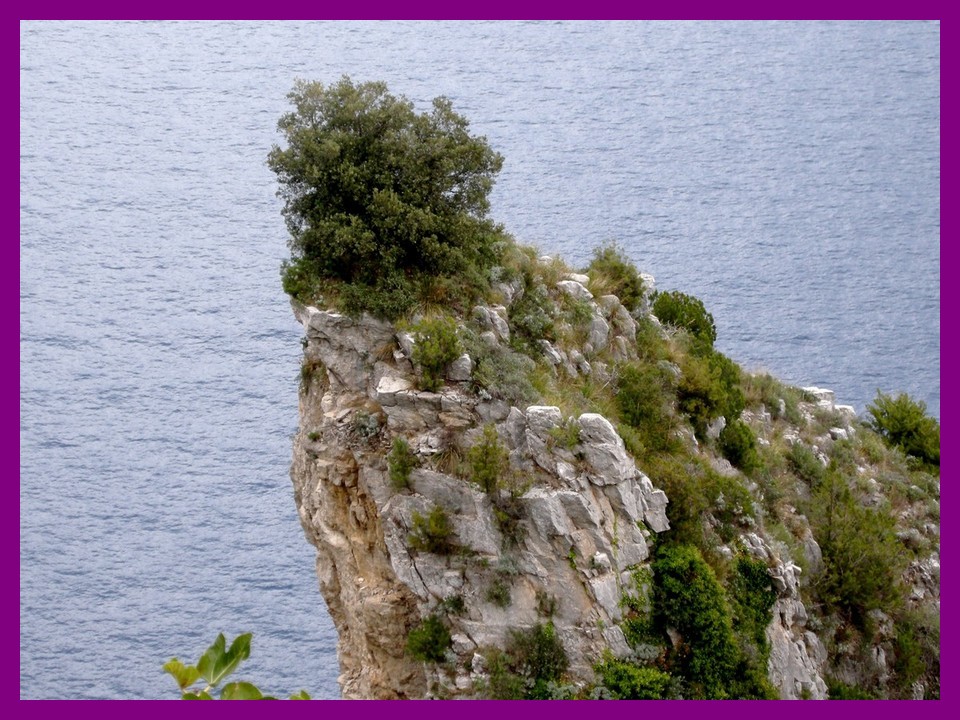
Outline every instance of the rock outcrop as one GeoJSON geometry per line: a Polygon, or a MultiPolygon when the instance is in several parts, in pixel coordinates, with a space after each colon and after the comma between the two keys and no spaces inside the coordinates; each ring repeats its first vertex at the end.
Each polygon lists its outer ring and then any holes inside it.
{"type": "MultiPolygon", "coordinates": [[[[370,317],[355,321],[340,314],[294,303],[294,312],[306,331],[299,429],[294,441],[292,476],[297,507],[306,536],[316,548],[319,585],[339,635],[340,683],[345,698],[398,698],[473,696],[488,680],[484,651],[503,646],[511,633],[550,620],[569,660],[568,676],[576,683],[591,683],[595,663],[608,651],[618,658],[633,654],[622,629],[624,601],[645,591],[632,578],[648,561],[655,534],[668,530],[667,498],[636,465],[612,423],[594,412],[566,418],[556,406],[518,406],[474,392],[467,383],[473,365],[464,355],[447,369],[447,382],[439,392],[419,391],[411,358],[414,337],[370,317]],[[456,474],[456,467],[490,424],[510,460],[505,485],[491,494],[456,474]],[[427,665],[406,652],[408,634],[428,617],[442,612],[451,632],[447,662],[427,665]],[[419,522],[438,506],[449,520],[451,532],[446,553],[415,549],[419,522]],[[387,459],[393,438],[404,438],[420,462],[403,488],[391,483],[387,459]]],[[[825,658],[817,637],[804,629],[806,613],[797,591],[796,566],[778,561],[761,538],[753,534],[746,542],[750,552],[769,562],[779,596],[768,635],[772,648],[768,675],[784,697],[826,697],[820,671],[825,658]]],[[[614,342],[625,358],[633,353],[634,320],[612,295],[595,302],[582,283],[566,279],[558,289],[595,308],[587,336],[588,350],[614,342]]],[[[496,344],[510,336],[500,308],[477,308],[474,313],[496,344]]],[[[602,362],[590,370],[556,349],[557,363],[573,373],[602,371],[602,362]]]]}

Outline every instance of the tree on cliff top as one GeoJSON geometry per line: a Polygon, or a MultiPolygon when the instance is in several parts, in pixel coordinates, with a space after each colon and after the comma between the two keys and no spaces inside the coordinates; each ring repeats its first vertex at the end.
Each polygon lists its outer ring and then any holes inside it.
{"type": "Polygon", "coordinates": [[[354,84],[346,76],[333,85],[298,81],[288,96],[295,109],[282,117],[277,125],[288,147],[273,146],[267,165],[277,174],[290,240],[291,259],[283,267],[284,290],[306,302],[322,292],[334,292],[344,310],[355,315],[365,311],[393,320],[421,300],[444,303],[469,302],[484,288],[502,231],[488,217],[488,196],[504,159],[491,149],[484,138],[469,135],[467,120],[455,112],[446,97],[435,98],[431,112],[417,113],[409,100],[389,94],[383,82],[354,84]]]}

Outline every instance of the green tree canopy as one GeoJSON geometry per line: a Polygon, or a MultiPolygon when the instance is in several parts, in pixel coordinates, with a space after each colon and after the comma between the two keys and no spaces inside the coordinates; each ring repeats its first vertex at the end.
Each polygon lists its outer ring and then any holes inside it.
{"type": "Polygon", "coordinates": [[[940,427],[935,419],[927,415],[925,402],[914,401],[906,393],[901,393],[895,398],[878,390],[874,403],[867,407],[873,429],[892,447],[898,447],[907,455],[912,456],[932,466],[939,467],[940,461],[940,427]]]}
{"type": "Polygon", "coordinates": [[[278,127],[288,146],[274,146],[267,162],[278,178],[290,240],[291,259],[284,267],[284,287],[289,294],[306,301],[321,290],[338,292],[344,310],[356,313],[367,311],[393,320],[423,297],[441,302],[468,300],[485,285],[502,232],[488,217],[488,197],[503,160],[482,138],[469,134],[467,120],[455,112],[448,98],[435,98],[431,112],[417,113],[408,99],[391,95],[382,81],[354,84],[347,76],[334,84],[298,81],[289,96],[294,109],[280,119],[278,127]]]}

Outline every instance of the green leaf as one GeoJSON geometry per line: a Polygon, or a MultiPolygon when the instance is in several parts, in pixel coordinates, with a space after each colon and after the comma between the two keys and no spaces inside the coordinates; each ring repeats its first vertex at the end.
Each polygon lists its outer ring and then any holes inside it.
{"type": "Polygon", "coordinates": [[[312,697],[308,694],[306,690],[301,689],[298,693],[290,695],[290,700],[312,700],[312,697]]]}
{"type": "Polygon", "coordinates": [[[200,675],[212,686],[216,685],[236,669],[240,662],[249,657],[252,634],[248,633],[238,636],[226,651],[226,641],[224,636],[221,632],[215,641],[203,655],[197,665],[200,675]]]}
{"type": "Polygon", "coordinates": [[[186,666],[176,658],[173,658],[163,666],[163,670],[172,675],[177,682],[181,690],[184,690],[191,685],[198,679],[200,674],[198,670],[195,666],[186,666]]]}
{"type": "Polygon", "coordinates": [[[205,690],[198,692],[189,692],[182,695],[182,700],[211,700],[215,699],[211,696],[205,690]]]}
{"type": "Polygon", "coordinates": [[[225,685],[221,693],[221,700],[257,700],[265,698],[260,690],[254,685],[248,682],[236,682],[225,685]]]}

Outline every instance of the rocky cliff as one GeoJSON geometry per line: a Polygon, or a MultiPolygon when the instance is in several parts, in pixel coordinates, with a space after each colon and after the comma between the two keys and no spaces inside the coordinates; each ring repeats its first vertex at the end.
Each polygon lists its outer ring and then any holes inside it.
{"type": "MultiPolygon", "coordinates": [[[[595,666],[602,657],[630,659],[645,651],[628,641],[623,628],[628,608],[649,607],[651,553],[659,534],[668,530],[667,497],[637,465],[611,421],[592,411],[565,417],[559,407],[536,403],[517,405],[484,391],[471,381],[475,360],[465,354],[446,366],[446,379],[437,393],[418,390],[418,370],[413,360],[416,335],[369,317],[353,320],[336,312],[294,304],[294,313],[305,330],[299,430],[294,441],[292,476],[297,506],[306,535],[316,548],[319,585],[339,634],[340,683],[345,698],[469,697],[482,695],[490,682],[491,650],[505,647],[517,633],[549,623],[569,660],[563,680],[576,689],[595,683],[595,666]],[[503,485],[491,493],[463,476],[464,453],[481,443],[486,427],[492,427],[508,461],[503,485]],[[449,635],[441,662],[426,662],[408,649],[410,633],[439,617],[449,635]],[[404,486],[392,482],[388,458],[395,438],[403,438],[415,458],[404,486]],[[438,507],[448,525],[443,552],[422,543],[425,520],[438,507]]],[[[784,547],[749,522],[720,552],[763,560],[777,596],[766,635],[770,647],[766,676],[782,698],[826,698],[827,649],[810,628],[799,582],[800,570],[784,547]]],[[[561,278],[550,292],[574,297],[589,309],[579,347],[561,349],[544,340],[540,349],[554,373],[590,376],[607,383],[616,362],[636,357],[635,320],[614,295],[595,300],[581,275],[561,278]]],[[[511,330],[506,306],[475,307],[472,319],[487,345],[506,344],[511,330]]],[[[803,547],[814,561],[820,549],[811,536],[803,547]]],[[[714,460],[726,474],[738,474],[727,462],[714,460]]]]}

